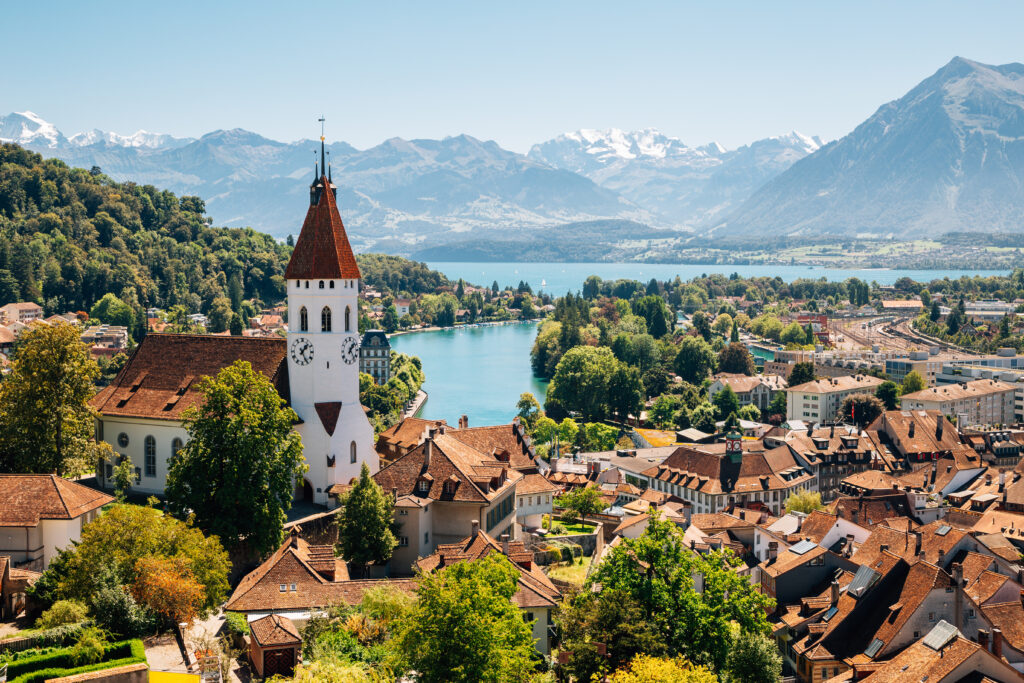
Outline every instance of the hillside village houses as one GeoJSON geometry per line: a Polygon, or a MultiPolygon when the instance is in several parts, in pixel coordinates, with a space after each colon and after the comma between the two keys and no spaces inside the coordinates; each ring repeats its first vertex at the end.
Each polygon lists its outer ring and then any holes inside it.
{"type": "Polygon", "coordinates": [[[764,374],[749,376],[740,374],[720,373],[714,377],[708,388],[708,397],[713,400],[716,394],[728,386],[736,393],[740,406],[753,405],[762,411],[767,409],[776,393],[786,388],[786,380],[779,375],[764,374]]]}

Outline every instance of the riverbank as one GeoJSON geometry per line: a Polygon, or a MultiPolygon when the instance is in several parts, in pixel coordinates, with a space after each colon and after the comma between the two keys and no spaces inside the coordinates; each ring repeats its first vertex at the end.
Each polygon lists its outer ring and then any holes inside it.
{"type": "Polygon", "coordinates": [[[427,392],[422,389],[420,389],[414,399],[402,413],[402,417],[403,419],[416,416],[428,398],[427,392]]]}
{"type": "Polygon", "coordinates": [[[431,326],[414,329],[396,331],[387,335],[389,339],[396,337],[425,332],[435,332],[498,326],[507,325],[536,325],[545,319],[543,318],[535,318],[533,319],[519,320],[489,321],[477,323],[468,323],[447,327],[431,326]]]}

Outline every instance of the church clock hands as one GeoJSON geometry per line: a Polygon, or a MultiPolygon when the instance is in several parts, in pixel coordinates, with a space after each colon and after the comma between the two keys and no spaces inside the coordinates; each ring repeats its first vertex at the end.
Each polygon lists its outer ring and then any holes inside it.
{"type": "Polygon", "coordinates": [[[347,364],[352,364],[357,360],[359,351],[359,344],[355,336],[351,336],[342,342],[341,353],[343,361],[347,364]]]}
{"type": "Polygon", "coordinates": [[[297,365],[304,366],[310,363],[313,359],[314,352],[313,345],[310,341],[303,337],[299,337],[294,340],[291,346],[291,358],[297,365]]]}

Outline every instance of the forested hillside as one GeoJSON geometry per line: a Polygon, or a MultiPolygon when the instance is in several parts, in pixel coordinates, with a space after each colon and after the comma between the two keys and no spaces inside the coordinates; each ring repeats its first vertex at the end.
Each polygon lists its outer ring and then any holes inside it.
{"type": "MultiPolygon", "coordinates": [[[[169,308],[179,304],[189,312],[209,312],[215,298],[228,297],[235,312],[243,312],[242,302],[253,298],[257,305],[277,303],[286,295],[283,274],[292,248],[266,234],[249,229],[211,227],[202,200],[143,185],[115,182],[99,172],[68,167],[63,161],[44,158],[11,143],[0,145],[0,304],[27,299],[43,304],[47,313],[88,310],[109,291],[133,307],[138,321],[147,307],[169,308]]],[[[385,255],[359,255],[364,283],[390,292],[427,293],[449,283],[444,276],[420,263],[385,255]]]]}

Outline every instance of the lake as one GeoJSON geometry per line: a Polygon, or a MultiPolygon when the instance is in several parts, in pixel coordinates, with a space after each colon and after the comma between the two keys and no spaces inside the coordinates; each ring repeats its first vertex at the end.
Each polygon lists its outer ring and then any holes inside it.
{"type": "Polygon", "coordinates": [[[802,278],[826,278],[837,282],[854,276],[868,282],[874,281],[881,285],[893,284],[898,278],[905,276],[925,282],[946,277],[957,278],[962,276],[1007,274],[1009,270],[964,270],[936,269],[932,270],[840,269],[801,265],[728,265],[706,264],[598,263],[529,263],[487,262],[447,262],[433,261],[426,264],[431,268],[440,271],[453,280],[461,278],[472,284],[487,286],[496,280],[502,289],[507,285],[516,286],[522,280],[530,284],[534,292],[542,290],[560,296],[569,291],[580,291],[585,278],[592,274],[608,280],[628,278],[646,282],[653,278],[664,281],[674,279],[677,275],[684,281],[710,273],[732,274],[737,273],[742,276],[782,277],[787,282],[802,278]]]}
{"type": "Polygon", "coordinates": [[[390,340],[393,350],[421,358],[426,378],[423,388],[428,394],[428,399],[418,415],[428,419],[445,419],[451,425],[457,425],[459,417],[464,413],[468,416],[470,426],[492,425],[510,422],[516,412],[515,405],[521,393],[530,391],[543,403],[547,383],[533,377],[529,355],[536,333],[537,324],[531,323],[498,325],[414,333],[394,336],[390,340]]]}

